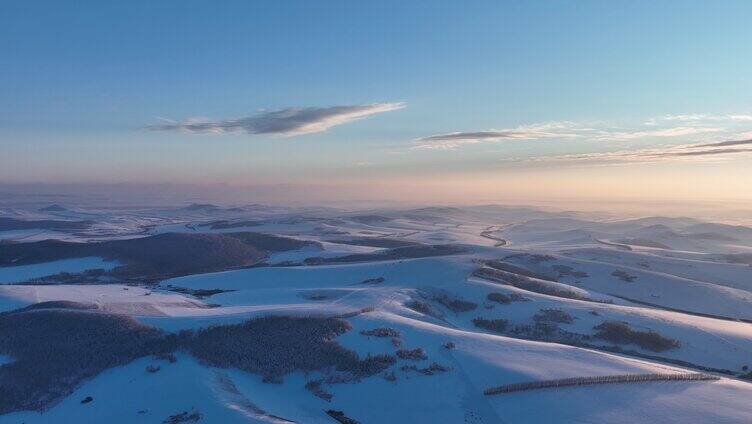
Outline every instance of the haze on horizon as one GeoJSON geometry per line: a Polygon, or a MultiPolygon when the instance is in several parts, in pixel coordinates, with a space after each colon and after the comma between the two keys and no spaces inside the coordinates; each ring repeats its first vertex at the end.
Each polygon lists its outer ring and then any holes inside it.
{"type": "Polygon", "coordinates": [[[748,53],[750,3],[742,1],[586,2],[441,2],[432,4],[389,2],[134,2],[61,3],[45,1],[4,1],[0,18],[0,183],[5,188],[27,187],[39,192],[82,191],[96,187],[178,187],[197,196],[257,198],[266,202],[407,202],[479,204],[497,202],[556,204],[622,202],[710,203],[731,209],[752,204],[752,97],[752,55],[748,53]]]}

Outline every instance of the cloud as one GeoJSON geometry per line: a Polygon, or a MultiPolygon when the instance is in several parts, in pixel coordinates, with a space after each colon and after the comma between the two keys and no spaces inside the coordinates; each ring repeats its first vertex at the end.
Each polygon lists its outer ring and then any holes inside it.
{"type": "Polygon", "coordinates": [[[650,138],[677,137],[723,131],[723,128],[713,127],[703,127],[680,126],[650,130],[624,131],[611,131],[605,130],[599,132],[595,139],[605,141],[621,141],[650,138]]]}
{"type": "Polygon", "coordinates": [[[728,115],[729,119],[735,121],[752,121],[752,114],[742,114],[738,115],[728,115]]]}
{"type": "Polygon", "coordinates": [[[405,107],[405,103],[372,103],[374,104],[325,107],[290,108],[264,112],[248,117],[233,119],[217,120],[199,119],[195,118],[182,122],[172,122],[149,126],[149,129],[159,131],[179,131],[191,133],[213,133],[217,134],[232,133],[263,134],[286,136],[293,136],[321,132],[325,131],[334,126],[343,124],[375,114],[396,110],[405,107]]]}
{"type": "Polygon", "coordinates": [[[703,114],[695,113],[693,114],[685,114],[665,115],[659,118],[653,118],[648,122],[654,122],[659,120],[670,121],[690,122],[693,121],[716,120],[717,116],[715,115],[703,114]]]}
{"type": "Polygon", "coordinates": [[[421,138],[420,141],[428,142],[443,141],[469,141],[476,140],[480,141],[487,140],[496,140],[506,138],[526,138],[527,134],[521,132],[510,130],[504,131],[490,131],[468,132],[458,132],[443,134],[429,136],[421,138]]]}
{"type": "Polygon", "coordinates": [[[511,129],[465,132],[456,132],[432,135],[420,138],[416,140],[417,143],[416,148],[423,149],[442,149],[449,150],[454,149],[461,145],[500,141],[508,139],[533,139],[556,138],[574,138],[580,136],[580,132],[587,129],[581,128],[577,128],[574,123],[561,121],[563,122],[550,122],[519,126],[511,129]]]}
{"type": "Polygon", "coordinates": [[[726,148],[724,149],[702,150],[692,151],[670,152],[665,152],[654,156],[658,157],[670,157],[693,156],[705,156],[722,154],[743,153],[752,152],[752,148],[726,148]]]}
{"type": "Polygon", "coordinates": [[[717,122],[724,121],[733,123],[734,122],[747,122],[752,121],[752,114],[747,113],[725,114],[689,113],[691,114],[680,114],[666,115],[656,118],[652,118],[647,121],[647,124],[654,125],[661,121],[671,121],[688,123],[707,122],[717,122]]]}
{"type": "Polygon", "coordinates": [[[593,123],[578,123],[567,121],[558,121],[533,124],[504,129],[445,133],[427,136],[415,140],[417,144],[414,148],[419,149],[434,149],[453,150],[463,145],[512,140],[562,139],[583,139],[595,141],[628,141],[655,138],[668,138],[689,137],[702,134],[725,132],[726,128],[700,123],[699,118],[706,115],[677,115],[665,120],[677,120],[682,119],[693,122],[678,126],[659,125],[654,119],[632,128],[616,127],[603,122],[593,123]]]}
{"type": "Polygon", "coordinates": [[[734,140],[712,143],[699,143],[648,149],[625,150],[610,152],[598,152],[581,154],[541,157],[530,160],[536,162],[572,162],[597,164],[610,163],[639,163],[654,162],[668,159],[712,157],[739,154],[752,154],[752,140],[747,140],[734,140]]]}
{"type": "Polygon", "coordinates": [[[733,140],[714,143],[711,143],[698,145],[698,147],[722,147],[729,146],[748,145],[752,145],[752,139],[746,139],[744,140],[733,140]]]}

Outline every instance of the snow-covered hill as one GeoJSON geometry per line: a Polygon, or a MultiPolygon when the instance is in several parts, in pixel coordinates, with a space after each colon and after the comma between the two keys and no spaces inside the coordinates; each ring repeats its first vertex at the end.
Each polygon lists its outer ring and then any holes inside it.
{"type": "MultiPolygon", "coordinates": [[[[33,410],[15,410],[11,400],[0,400],[0,406],[14,411],[0,416],[0,423],[106,422],[178,423],[182,422],[417,423],[635,422],[746,423],[752,415],[750,371],[752,364],[752,266],[728,257],[752,251],[752,230],[690,219],[653,217],[628,220],[496,206],[350,211],[321,208],[297,209],[239,205],[109,210],[42,206],[14,212],[14,219],[37,220],[63,219],[93,221],[89,229],[35,233],[66,241],[116,240],[168,233],[267,233],[311,242],[293,250],[271,252],[250,267],[161,279],[124,278],[116,270],[135,264],[90,256],[0,268],[0,329],[20,314],[74,314],[81,321],[106,316],[128,317],[160,334],[159,355],[148,349],[60,389],[67,395],[48,398],[33,410]],[[226,353],[218,344],[200,345],[207,329],[228,332],[247,327],[252,337],[254,320],[268,316],[323,317],[344,323],[346,330],[306,347],[290,344],[290,354],[315,357],[322,342],[360,361],[355,369],[337,365],[294,365],[272,382],[238,357],[249,354],[252,362],[255,349],[284,344],[292,340],[260,339],[249,346],[239,337],[240,354],[226,353]],[[556,386],[490,395],[483,391],[507,384],[550,382],[556,386]],[[659,379],[592,385],[563,386],[555,381],[609,376],[620,380],[659,379]]],[[[12,383],[27,350],[0,341],[0,393],[14,393],[12,383]]],[[[12,244],[39,240],[6,233],[12,244]]],[[[50,352],[50,361],[69,363],[50,352]]],[[[74,346],[85,355],[87,346],[74,346]]]]}

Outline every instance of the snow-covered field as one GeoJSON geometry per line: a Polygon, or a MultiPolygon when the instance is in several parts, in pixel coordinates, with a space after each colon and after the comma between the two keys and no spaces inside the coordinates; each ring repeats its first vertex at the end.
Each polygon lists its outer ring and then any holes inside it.
{"type": "Polygon", "coordinates": [[[94,257],[82,257],[84,258],[66,259],[43,263],[29,265],[6,267],[0,267],[0,284],[18,283],[37,278],[52,275],[59,273],[77,273],[92,269],[101,269],[110,270],[118,265],[117,261],[106,261],[100,258],[94,257]]]}
{"type": "MultiPolygon", "coordinates": [[[[65,284],[27,285],[11,284],[64,272],[74,274],[93,269],[113,270],[120,263],[91,257],[60,260],[0,268],[0,313],[43,302],[66,301],[95,305],[94,313],[126,315],[168,333],[239,323],[258,316],[340,316],[353,327],[334,341],[363,357],[380,354],[395,355],[396,362],[375,375],[344,381],[333,379],[332,369],[295,371],[284,376],[281,383],[262,382],[262,377],[233,367],[211,367],[186,352],[178,352],[175,363],[147,356],[106,370],[75,387],[72,394],[51,403],[43,411],[19,411],[0,416],[0,423],[112,422],[162,422],[181,413],[208,423],[279,422],[324,423],[337,422],[325,410],[337,410],[360,423],[456,423],[625,423],[629,422],[748,423],[752,414],[752,383],[748,382],[752,356],[752,260],[752,229],[683,218],[654,217],[634,219],[496,206],[357,211],[269,208],[256,205],[221,208],[207,205],[185,207],[112,211],[80,208],[48,213],[29,211],[24,219],[84,219],[94,221],[89,230],[57,234],[56,239],[85,241],[140,237],[171,232],[260,232],[319,242],[317,246],[267,255],[265,265],[151,281],[113,281],[109,284],[65,284]],[[658,381],[549,388],[486,396],[483,390],[501,385],[568,378],[701,372],[719,379],[706,381],[658,381]],[[445,244],[460,246],[462,252],[432,257],[400,256],[401,248],[445,244]],[[622,339],[605,336],[604,322],[625,324],[629,329],[622,339]],[[379,337],[360,334],[380,327],[398,336],[379,337]],[[327,401],[305,385],[319,379],[327,401]],[[423,349],[418,358],[400,357],[400,349],[423,349]],[[497,270],[498,279],[475,272],[482,268],[497,270]]],[[[13,362],[11,356],[0,356],[0,367],[13,362]]],[[[17,233],[14,243],[35,241],[17,233]]]]}

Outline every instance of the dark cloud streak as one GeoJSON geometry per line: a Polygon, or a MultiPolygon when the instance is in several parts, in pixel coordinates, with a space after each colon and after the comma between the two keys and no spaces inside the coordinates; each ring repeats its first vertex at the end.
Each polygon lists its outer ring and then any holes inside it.
{"type": "Polygon", "coordinates": [[[476,140],[494,139],[513,138],[519,138],[526,135],[524,132],[518,131],[482,131],[478,132],[459,132],[435,135],[420,138],[419,141],[429,142],[436,141],[476,140]]]}
{"type": "Polygon", "coordinates": [[[703,144],[696,146],[699,147],[724,147],[731,146],[748,145],[752,144],[752,139],[747,139],[745,140],[733,140],[713,143],[703,144]]]}
{"type": "Polygon", "coordinates": [[[669,152],[651,155],[644,155],[647,157],[671,157],[694,156],[706,156],[713,155],[726,154],[743,153],[752,152],[752,148],[746,149],[741,149],[727,148],[725,149],[699,150],[697,151],[669,152]]]}
{"type": "Polygon", "coordinates": [[[729,141],[710,143],[700,143],[652,149],[625,150],[609,152],[588,153],[537,158],[533,161],[552,161],[604,163],[631,163],[649,162],[683,158],[721,156],[752,153],[752,147],[743,147],[752,144],[752,140],[734,140],[729,141]]]}

